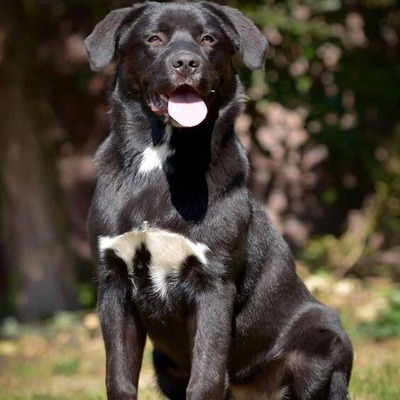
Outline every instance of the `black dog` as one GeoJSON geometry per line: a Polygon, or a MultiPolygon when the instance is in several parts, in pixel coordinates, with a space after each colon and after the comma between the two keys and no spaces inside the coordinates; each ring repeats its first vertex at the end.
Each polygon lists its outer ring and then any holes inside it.
{"type": "Polygon", "coordinates": [[[116,54],[119,60],[111,95],[111,132],[97,153],[99,178],[90,216],[90,230],[92,247],[99,266],[99,290],[98,307],[106,349],[106,379],[108,399],[124,400],[137,398],[138,381],[146,335],[154,342],[154,361],[158,385],[169,399],[212,400],[232,399],[249,400],[283,399],[344,400],[348,395],[348,385],[352,364],[352,349],[335,312],[317,302],[296,275],[292,256],[283,240],[247,189],[248,160],[234,133],[234,122],[241,109],[242,89],[232,64],[231,56],[237,52],[248,69],[262,68],[267,47],[266,40],[254,25],[237,10],[207,2],[190,4],[148,2],[112,12],[96,26],[86,42],[92,68],[98,70],[110,62],[116,54]]]}

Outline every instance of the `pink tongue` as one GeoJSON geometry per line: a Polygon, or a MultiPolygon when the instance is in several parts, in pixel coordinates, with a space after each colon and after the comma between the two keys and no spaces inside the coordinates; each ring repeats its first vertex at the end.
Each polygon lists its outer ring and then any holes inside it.
{"type": "Polygon", "coordinates": [[[183,88],[177,90],[169,96],[168,107],[168,112],[171,118],[175,120],[180,125],[184,127],[192,127],[198,125],[206,118],[208,110],[204,102],[198,94],[192,88],[183,88]]]}

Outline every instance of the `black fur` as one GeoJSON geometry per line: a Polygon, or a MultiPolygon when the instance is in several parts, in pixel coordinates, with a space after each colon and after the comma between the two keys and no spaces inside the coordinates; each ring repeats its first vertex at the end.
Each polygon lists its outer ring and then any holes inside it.
{"type": "Polygon", "coordinates": [[[248,165],[247,157],[234,133],[234,122],[241,109],[242,88],[231,62],[231,56],[237,52],[247,67],[254,69],[262,67],[268,43],[255,26],[237,10],[210,3],[185,4],[149,2],[112,12],[98,24],[86,41],[92,69],[99,70],[116,57],[117,67],[111,95],[111,132],[97,153],[98,182],[90,214],[90,235],[93,252],[99,265],[99,293],[98,308],[105,342],[107,362],[106,378],[108,399],[119,400],[136,399],[139,375],[146,335],[154,342],[154,362],[159,389],[169,398],[176,400],[269,399],[334,400],[345,400],[352,366],[352,348],[335,312],[317,302],[297,276],[289,249],[247,187],[248,165]],[[132,260],[124,261],[115,248],[99,249],[100,237],[115,237],[131,231],[148,232],[147,227],[175,233],[193,242],[207,245],[207,263],[193,252],[165,278],[166,297],[154,292],[151,263],[154,255],[144,243],[136,250],[132,260]],[[161,105],[160,93],[167,96],[183,85],[194,87],[208,106],[207,118],[194,128],[183,128],[171,120],[161,105]],[[171,151],[163,161],[162,166],[145,173],[140,171],[144,150],[158,148],[166,143],[171,151]]]}

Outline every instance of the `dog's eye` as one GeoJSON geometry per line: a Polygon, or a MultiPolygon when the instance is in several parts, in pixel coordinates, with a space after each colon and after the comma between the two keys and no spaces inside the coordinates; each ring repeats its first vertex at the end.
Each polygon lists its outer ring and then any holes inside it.
{"type": "Polygon", "coordinates": [[[211,43],[215,42],[215,38],[213,36],[209,35],[204,35],[201,40],[202,43],[205,44],[213,44],[211,43]]]}
{"type": "Polygon", "coordinates": [[[161,44],[163,43],[163,40],[159,37],[161,36],[156,35],[152,35],[146,40],[150,43],[154,45],[161,44]]]}

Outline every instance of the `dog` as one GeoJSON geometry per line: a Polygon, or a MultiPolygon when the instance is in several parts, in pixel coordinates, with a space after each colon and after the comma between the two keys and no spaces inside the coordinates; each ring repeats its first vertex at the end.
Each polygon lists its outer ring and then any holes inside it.
{"type": "Polygon", "coordinates": [[[264,64],[268,43],[257,27],[238,10],[209,2],[193,3],[169,3],[148,2],[110,12],[94,29],[86,41],[91,68],[99,71],[115,59],[116,71],[110,90],[110,133],[97,152],[98,180],[89,216],[90,243],[98,266],[98,310],[106,352],[106,383],[108,400],[137,400],[139,376],[146,339],[150,338],[154,346],[153,359],[157,384],[161,392],[169,399],[208,400],[343,400],[348,398],[348,387],[352,366],[352,346],[334,311],[316,301],[296,274],[293,259],[289,249],[247,187],[249,168],[248,158],[234,132],[234,121],[241,111],[244,95],[232,58],[236,56],[249,70],[261,69],[264,64]]]}

